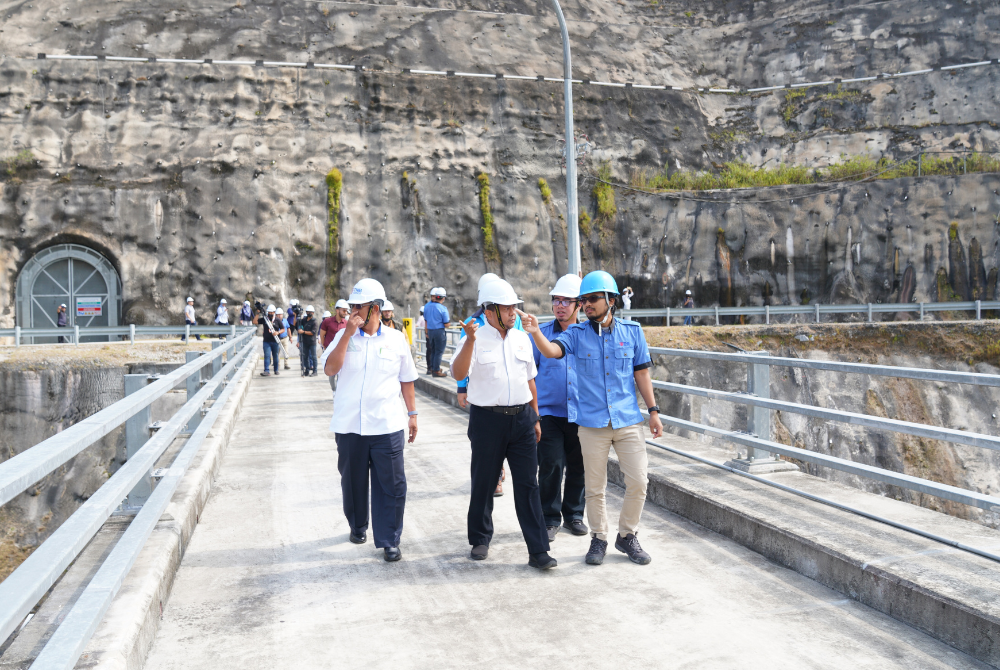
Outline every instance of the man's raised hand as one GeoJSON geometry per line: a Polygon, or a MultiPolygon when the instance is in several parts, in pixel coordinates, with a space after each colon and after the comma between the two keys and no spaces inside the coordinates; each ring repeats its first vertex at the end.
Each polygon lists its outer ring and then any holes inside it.
{"type": "Polygon", "coordinates": [[[359,313],[349,318],[346,328],[348,337],[352,336],[364,325],[365,320],[359,313]]]}
{"type": "Polygon", "coordinates": [[[526,332],[534,334],[533,333],[539,332],[539,323],[537,318],[532,315],[515,308],[515,310],[521,318],[522,326],[526,332]]]}
{"type": "Polygon", "coordinates": [[[467,323],[463,324],[463,329],[467,338],[471,341],[475,341],[475,336],[478,329],[478,325],[473,321],[471,320],[467,323]]]}

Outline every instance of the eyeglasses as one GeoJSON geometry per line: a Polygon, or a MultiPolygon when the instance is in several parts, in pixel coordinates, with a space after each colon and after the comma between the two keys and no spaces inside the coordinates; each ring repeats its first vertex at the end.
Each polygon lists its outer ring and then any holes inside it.
{"type": "Polygon", "coordinates": [[[599,301],[604,299],[604,295],[591,295],[589,296],[583,296],[579,298],[580,302],[585,304],[596,303],[599,301]]]}
{"type": "Polygon", "coordinates": [[[565,299],[553,299],[551,304],[554,306],[570,306],[574,304],[577,300],[565,299]]]}

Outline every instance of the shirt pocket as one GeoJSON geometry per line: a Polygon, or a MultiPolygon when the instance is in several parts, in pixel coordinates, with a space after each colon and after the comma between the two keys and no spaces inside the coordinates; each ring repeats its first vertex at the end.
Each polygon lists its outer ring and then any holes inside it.
{"type": "Polygon", "coordinates": [[[599,360],[598,362],[596,355],[592,352],[582,351],[575,354],[575,364],[577,374],[587,377],[597,376],[599,360]]]}
{"type": "Polygon", "coordinates": [[[392,372],[398,370],[399,366],[398,357],[396,353],[390,349],[386,348],[382,348],[378,350],[377,357],[377,367],[380,372],[392,372]]]}
{"type": "Polygon", "coordinates": [[[487,349],[481,348],[476,351],[476,365],[482,367],[482,374],[487,378],[495,379],[499,377],[499,363],[501,354],[498,348],[487,349]]]}
{"type": "Polygon", "coordinates": [[[615,352],[615,356],[616,368],[619,374],[624,376],[632,373],[633,369],[634,351],[632,347],[627,345],[616,347],[615,352]]]}
{"type": "Polygon", "coordinates": [[[364,367],[364,361],[365,355],[363,351],[357,352],[348,352],[345,356],[345,360],[343,368],[345,370],[362,370],[364,367]]]}

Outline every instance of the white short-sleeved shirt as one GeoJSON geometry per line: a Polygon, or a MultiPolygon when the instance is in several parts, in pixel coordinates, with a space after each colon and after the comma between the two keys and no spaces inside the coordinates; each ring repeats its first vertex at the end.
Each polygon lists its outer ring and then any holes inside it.
{"type": "MultiPolygon", "coordinates": [[[[469,379],[467,401],[478,406],[510,406],[531,403],[532,397],[528,384],[537,374],[530,337],[525,332],[514,329],[507,331],[506,337],[502,337],[499,331],[487,323],[478,328],[468,375],[469,379]]],[[[455,353],[454,361],[470,340],[464,337],[455,353]]]]}
{"type": "Polygon", "coordinates": [[[195,311],[193,305],[186,305],[184,309],[184,313],[186,321],[195,321],[195,311]]]}
{"type": "MultiPolygon", "coordinates": [[[[406,408],[400,396],[402,382],[414,382],[418,375],[405,335],[401,332],[380,326],[375,335],[369,336],[359,329],[348,343],[344,364],[339,374],[330,431],[343,434],[378,435],[393,433],[406,428],[408,420],[406,408]]],[[[340,330],[322,355],[319,364],[320,369],[324,368],[327,359],[347,331],[340,330]]]]}

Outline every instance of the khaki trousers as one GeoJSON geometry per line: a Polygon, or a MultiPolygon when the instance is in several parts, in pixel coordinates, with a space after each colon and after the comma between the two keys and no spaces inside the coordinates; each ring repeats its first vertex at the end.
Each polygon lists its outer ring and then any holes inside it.
{"type": "Polygon", "coordinates": [[[642,423],[617,429],[612,428],[610,424],[606,428],[579,427],[578,432],[585,470],[586,506],[587,518],[593,534],[600,539],[608,540],[608,525],[606,507],[607,463],[611,448],[615,449],[626,486],[626,490],[617,531],[623,536],[637,531],[647,492],[648,474],[648,461],[642,423]]]}

